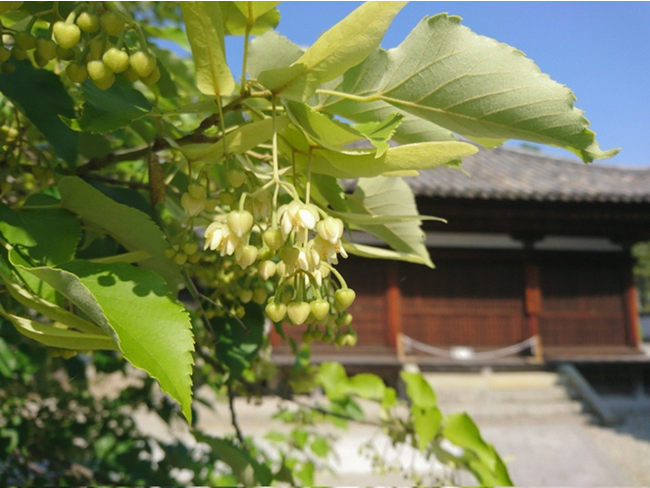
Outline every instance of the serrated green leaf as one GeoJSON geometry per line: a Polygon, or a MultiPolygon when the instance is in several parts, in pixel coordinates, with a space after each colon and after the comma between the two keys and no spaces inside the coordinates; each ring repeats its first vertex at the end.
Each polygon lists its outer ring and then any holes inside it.
{"type": "MultiPolygon", "coordinates": [[[[225,141],[225,145],[229,154],[240,154],[256,147],[261,144],[270,140],[273,134],[273,121],[270,117],[263,120],[246,124],[236,128],[226,134],[225,141]]],[[[210,144],[191,144],[185,145],[180,148],[187,159],[195,163],[200,162],[207,164],[213,164],[219,162],[224,156],[224,141],[210,144]]],[[[289,122],[288,117],[276,117],[275,124],[277,131],[282,130],[289,122]]]]}
{"type": "Polygon", "coordinates": [[[430,385],[420,373],[413,373],[402,371],[399,376],[406,385],[407,393],[413,405],[423,409],[427,409],[437,406],[437,401],[436,396],[430,385]]]}
{"type": "Polygon", "coordinates": [[[121,244],[129,251],[147,251],[152,257],[139,263],[141,267],[156,272],[165,279],[170,290],[175,294],[182,279],[179,268],[163,254],[168,245],[164,235],[160,229],[147,215],[136,209],[117,203],[77,177],[65,177],[60,180],[58,185],[61,196],[61,203],[63,207],[71,211],[83,219],[92,223],[102,229],[115,240],[121,244]]]}
{"type": "Polygon", "coordinates": [[[210,96],[228,96],[235,90],[235,82],[226,61],[222,10],[218,2],[195,1],[197,2],[182,2],[181,6],[187,34],[190,43],[196,71],[196,78],[198,87],[201,92],[210,96]]]}
{"type": "Polygon", "coordinates": [[[295,63],[286,68],[281,68],[260,73],[258,81],[276,94],[282,93],[283,97],[298,101],[306,101],[320,84],[334,79],[361,62],[376,49],[395,16],[404,6],[406,2],[367,2],[359,7],[344,19],[324,33],[295,63]]]}
{"type": "MultiPolygon", "coordinates": [[[[376,157],[377,150],[350,149],[337,151],[326,149],[317,149],[312,152],[311,159],[311,167],[313,172],[343,178],[372,177],[382,175],[396,175],[406,172],[410,174],[413,170],[430,169],[453,162],[477,152],[476,146],[464,142],[450,141],[448,142],[430,142],[405,145],[389,148],[381,157],[376,157]]],[[[308,155],[301,152],[295,152],[296,163],[303,167],[307,167],[309,159],[308,155]]]]}
{"type": "Polygon", "coordinates": [[[519,139],[566,148],[577,154],[586,162],[612,157],[618,150],[601,151],[595,141],[595,134],[587,128],[590,123],[574,105],[575,97],[569,89],[553,81],[519,51],[486,37],[479,36],[460,24],[460,18],[441,14],[421,21],[398,48],[387,51],[379,50],[353,72],[346,73],[341,89],[357,96],[351,104],[355,105],[365,96],[368,102],[383,101],[407,112],[466,136],[493,139],[519,139]]]}
{"type": "MultiPolygon", "coordinates": [[[[383,216],[381,215],[418,215],[417,206],[411,189],[403,180],[396,178],[377,177],[375,178],[361,178],[353,194],[347,197],[349,208],[352,213],[383,216]]],[[[409,256],[409,260],[433,267],[428,251],[424,242],[424,234],[421,229],[418,221],[412,221],[378,225],[355,224],[351,227],[370,233],[385,242],[397,252],[409,256]]],[[[363,247],[356,246],[359,250],[364,251],[363,247]]]]}
{"type": "Polygon", "coordinates": [[[68,167],[73,169],[76,165],[78,146],[78,134],[68,128],[58,116],[75,117],[75,109],[73,101],[57,75],[47,70],[34,68],[30,61],[8,61],[16,67],[12,73],[0,72],[0,91],[20,107],[26,116],[43,135],[52,146],[57,155],[67,163],[68,167]]]}
{"type": "Polygon", "coordinates": [[[221,2],[224,30],[226,35],[245,35],[247,23],[250,27],[250,33],[256,36],[261,35],[270,30],[276,27],[280,20],[280,14],[274,7],[281,2],[271,1],[236,1],[232,2],[221,2]]]}
{"type": "Polygon", "coordinates": [[[303,55],[304,50],[274,30],[272,30],[252,40],[249,49],[249,56],[247,66],[247,70],[252,79],[257,79],[262,71],[268,71],[288,66],[292,64],[303,55]]]}
{"type": "Polygon", "coordinates": [[[161,388],[180,404],[185,417],[191,422],[191,380],[193,340],[189,316],[182,306],[171,298],[163,280],[156,274],[124,263],[102,264],[76,260],[58,268],[42,267],[25,269],[47,283],[72,302],[115,340],[126,359],[135,366],[144,370],[159,381],[161,388]]]}
{"type": "Polygon", "coordinates": [[[131,123],[147,116],[151,111],[151,105],[144,95],[137,90],[116,83],[107,90],[102,90],[96,87],[92,82],[88,80],[82,84],[82,90],[84,97],[84,104],[81,117],[77,119],[62,116],[61,120],[73,130],[101,134],[109,132],[125,127],[131,123]]]}
{"type": "Polygon", "coordinates": [[[440,427],[442,419],[442,415],[439,409],[435,406],[422,408],[413,404],[411,408],[411,414],[413,421],[414,429],[417,435],[417,443],[420,451],[425,452],[429,444],[437,433],[440,427]]]}
{"type": "Polygon", "coordinates": [[[219,341],[215,347],[219,362],[227,367],[228,373],[228,383],[240,378],[245,369],[249,367],[258,354],[264,340],[264,317],[259,307],[254,305],[246,305],[244,323],[229,315],[211,321],[214,329],[219,331],[219,341]]]}

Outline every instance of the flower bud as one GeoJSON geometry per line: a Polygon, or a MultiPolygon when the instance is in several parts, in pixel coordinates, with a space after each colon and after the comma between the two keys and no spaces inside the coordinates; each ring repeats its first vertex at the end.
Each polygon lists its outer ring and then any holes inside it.
{"type": "Polygon", "coordinates": [[[282,232],[278,229],[267,229],[263,235],[263,240],[266,245],[273,250],[277,251],[284,245],[285,241],[282,235],[282,232]]]}
{"type": "Polygon", "coordinates": [[[246,303],[250,302],[253,297],[253,291],[248,289],[241,289],[239,293],[239,298],[242,303],[246,303]]]}
{"type": "Polygon", "coordinates": [[[329,313],[330,309],[330,303],[322,299],[318,299],[311,302],[310,305],[311,311],[316,319],[320,321],[324,319],[329,313]]]}
{"type": "Polygon", "coordinates": [[[310,303],[302,302],[290,302],[287,308],[287,313],[291,322],[297,325],[303,324],[307,319],[311,311],[310,303]]]}
{"type": "Polygon", "coordinates": [[[189,216],[194,217],[198,215],[204,209],[205,205],[205,197],[201,198],[194,198],[188,193],[184,193],[181,198],[181,204],[184,209],[189,216]]]}
{"type": "Polygon", "coordinates": [[[244,269],[254,263],[257,258],[257,247],[250,245],[245,245],[241,250],[237,259],[238,264],[244,269]]]}
{"type": "Polygon", "coordinates": [[[228,214],[227,219],[228,225],[235,235],[240,238],[251,230],[254,222],[253,216],[249,211],[244,210],[242,211],[232,211],[228,214]]]}
{"type": "Polygon", "coordinates": [[[284,318],[287,312],[287,307],[282,303],[271,302],[266,306],[265,311],[268,317],[274,322],[281,322],[284,318]]]}
{"type": "Polygon", "coordinates": [[[354,290],[347,288],[341,288],[335,292],[335,305],[338,311],[342,311],[348,308],[353,302],[356,296],[354,290]]]}
{"type": "Polygon", "coordinates": [[[277,268],[276,264],[273,261],[267,260],[258,263],[258,274],[263,280],[267,280],[271,277],[275,275],[277,268]]]}
{"type": "Polygon", "coordinates": [[[338,243],[341,238],[343,234],[344,228],[343,222],[339,219],[331,217],[328,217],[321,221],[317,225],[317,231],[320,237],[332,244],[338,243]]]}

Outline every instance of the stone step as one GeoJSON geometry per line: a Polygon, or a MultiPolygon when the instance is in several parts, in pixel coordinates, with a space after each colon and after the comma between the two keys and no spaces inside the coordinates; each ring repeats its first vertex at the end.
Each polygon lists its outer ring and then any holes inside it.
{"type": "Polygon", "coordinates": [[[502,418],[507,419],[511,418],[544,417],[554,418],[563,417],[570,417],[574,416],[579,417],[583,414],[583,407],[579,402],[567,401],[548,402],[536,404],[512,402],[508,403],[488,402],[447,402],[443,400],[439,400],[439,405],[443,413],[466,412],[474,418],[502,418]]]}
{"type": "Polygon", "coordinates": [[[554,386],[555,387],[537,388],[505,389],[481,389],[471,388],[465,389],[433,388],[440,401],[457,402],[471,402],[510,403],[514,402],[519,403],[542,403],[564,401],[571,400],[571,396],[564,387],[554,386]]]}

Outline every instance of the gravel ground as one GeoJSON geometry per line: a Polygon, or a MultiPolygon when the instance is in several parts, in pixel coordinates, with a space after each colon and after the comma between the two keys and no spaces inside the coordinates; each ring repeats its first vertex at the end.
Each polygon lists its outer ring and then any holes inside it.
{"type": "Polygon", "coordinates": [[[650,486],[650,409],[647,413],[638,412],[625,415],[623,422],[613,427],[604,427],[592,425],[588,425],[586,429],[596,446],[606,453],[619,469],[627,475],[636,486],[650,486]]]}

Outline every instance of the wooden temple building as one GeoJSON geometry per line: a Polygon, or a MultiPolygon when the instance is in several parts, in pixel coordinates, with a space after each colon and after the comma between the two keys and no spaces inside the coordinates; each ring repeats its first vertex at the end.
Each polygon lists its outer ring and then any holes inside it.
{"type": "MultiPolygon", "coordinates": [[[[628,169],[600,164],[585,164],[525,149],[499,148],[464,159],[462,167],[471,177],[458,170],[445,167],[422,172],[418,178],[405,178],[414,191],[419,213],[445,218],[449,223],[424,222],[425,240],[436,269],[400,262],[354,258],[341,261],[339,268],[358,295],[351,309],[359,341],[353,355],[380,358],[410,355],[418,361],[470,360],[502,351],[513,356],[535,358],[538,362],[564,358],[639,355],[641,339],[630,248],[634,243],[650,239],[650,169],[628,169]]],[[[351,355],[350,348],[315,348],[315,354],[351,355]]]]}

